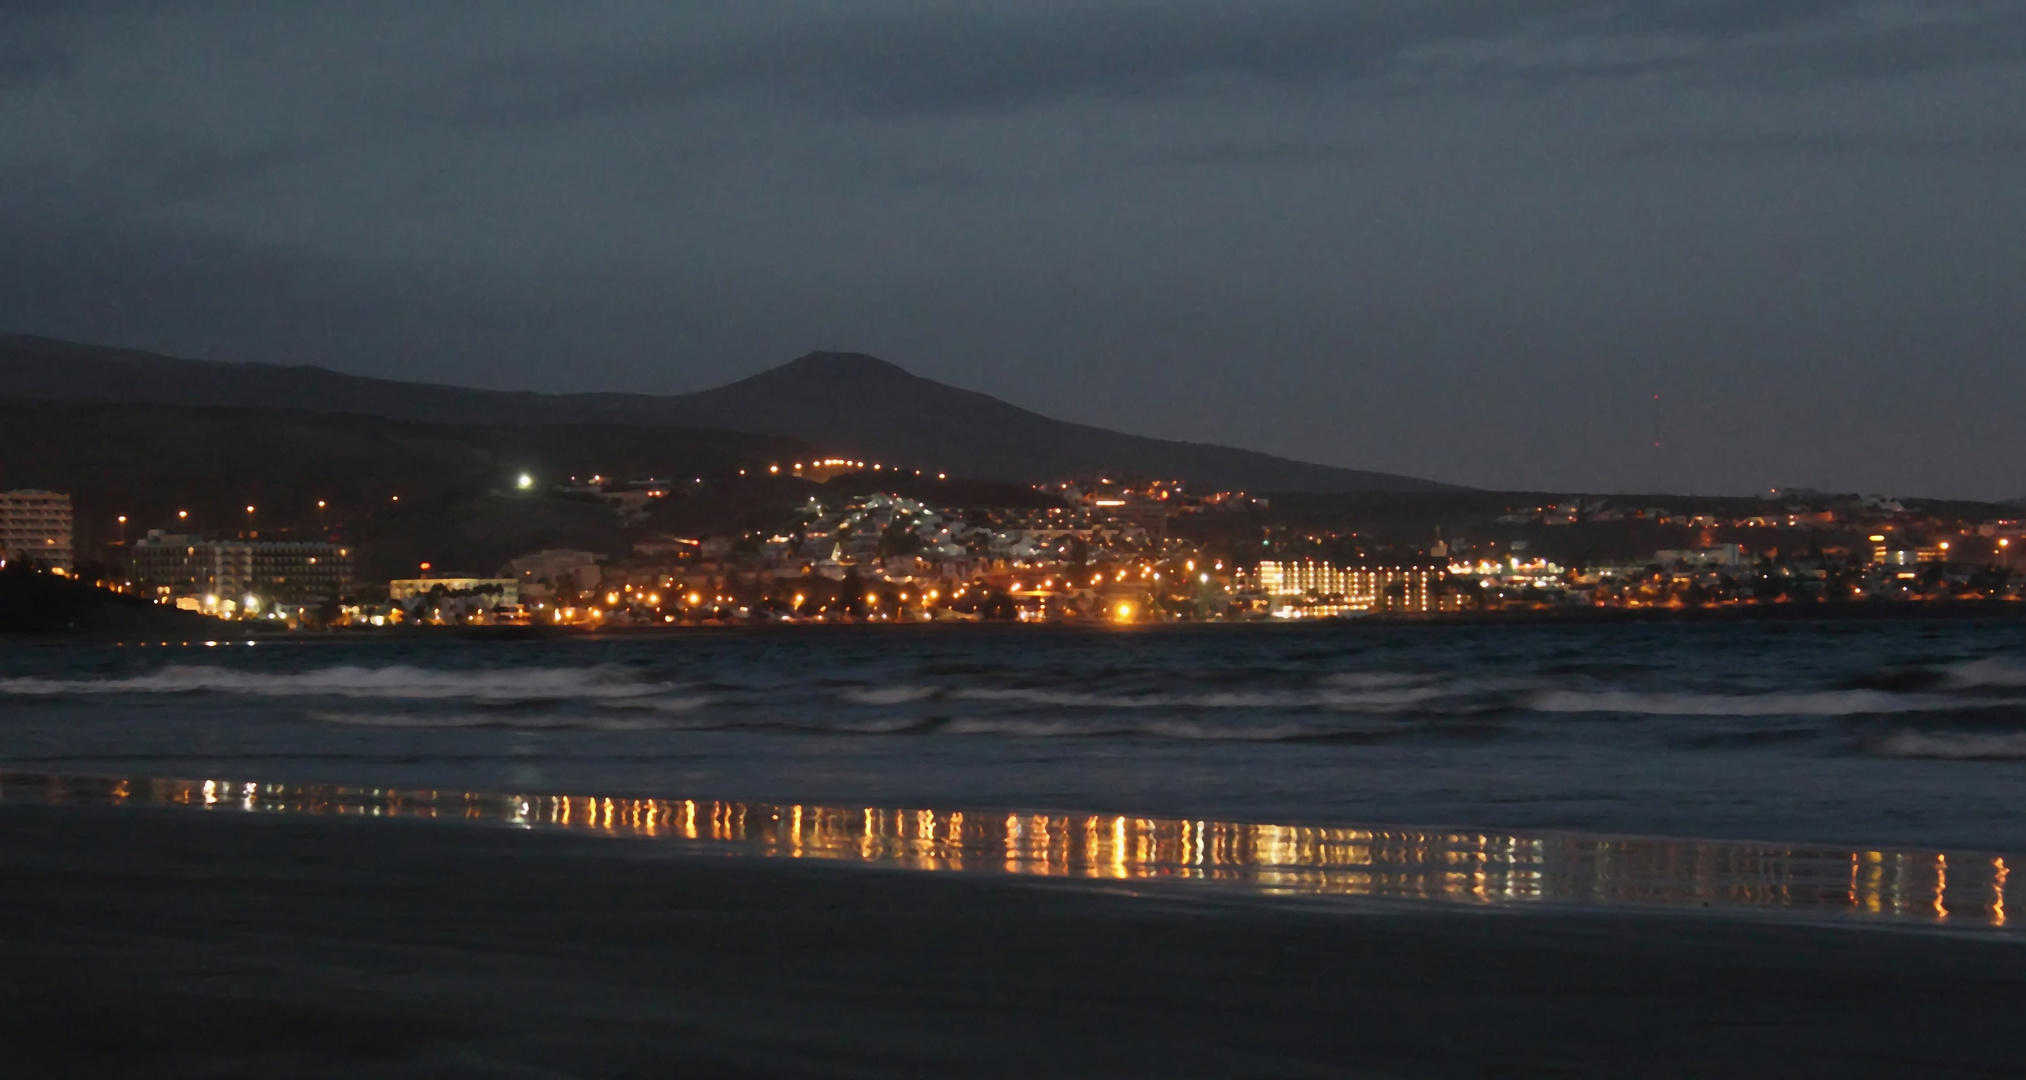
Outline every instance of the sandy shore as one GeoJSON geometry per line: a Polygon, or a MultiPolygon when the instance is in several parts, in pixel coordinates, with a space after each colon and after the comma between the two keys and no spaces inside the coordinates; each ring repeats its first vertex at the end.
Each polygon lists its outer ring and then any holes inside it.
{"type": "Polygon", "coordinates": [[[1137,895],[1048,882],[688,854],[644,842],[449,824],[193,814],[169,810],[0,806],[0,1034],[10,1075],[319,1076],[1078,1077],[1975,1077],[2020,1075],[2015,1031],[2026,992],[2026,947],[2012,941],[1689,917],[1331,910],[1165,888],[1137,895]]]}

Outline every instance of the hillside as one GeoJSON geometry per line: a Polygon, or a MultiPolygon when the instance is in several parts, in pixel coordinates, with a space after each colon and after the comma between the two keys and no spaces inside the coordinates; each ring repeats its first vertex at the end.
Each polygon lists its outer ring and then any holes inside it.
{"type": "Polygon", "coordinates": [[[16,335],[0,335],[0,394],[64,402],[231,406],[335,412],[453,424],[616,424],[703,428],[798,439],[827,451],[989,480],[1029,483],[1104,472],[1183,478],[1198,486],[1225,489],[1332,492],[1457,490],[1427,480],[1313,464],[1227,447],[1141,437],[1059,421],[976,392],[946,386],[861,353],[816,353],[723,387],[685,395],[543,394],[483,390],[359,377],[318,368],[207,362],[16,335]]]}
{"type": "Polygon", "coordinates": [[[482,561],[548,546],[573,546],[620,553],[632,543],[607,506],[592,499],[500,495],[524,471],[549,480],[595,473],[673,478],[735,475],[738,468],[811,453],[803,442],[747,434],[607,424],[521,426],[433,424],[345,414],[219,407],[95,405],[0,400],[0,489],[44,488],[73,494],[81,554],[119,536],[118,516],[125,515],[129,540],[157,527],[229,534],[253,528],[266,536],[310,536],[340,529],[361,544],[370,558],[361,571],[406,568],[415,559],[458,557],[482,561]]]}
{"type": "Polygon", "coordinates": [[[86,635],[104,638],[201,638],[218,632],[216,620],[46,574],[10,570],[0,572],[0,635],[86,635]]]}

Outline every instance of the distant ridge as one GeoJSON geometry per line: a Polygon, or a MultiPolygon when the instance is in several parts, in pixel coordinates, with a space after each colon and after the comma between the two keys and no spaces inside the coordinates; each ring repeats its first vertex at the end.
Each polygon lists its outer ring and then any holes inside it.
{"type": "Polygon", "coordinates": [[[1181,478],[1201,487],[1258,491],[1361,492],[1426,492],[1464,489],[1416,478],[1320,465],[1224,446],[1141,437],[1053,419],[985,395],[921,378],[892,363],[861,353],[819,351],[722,387],[684,395],[554,394],[487,390],[355,376],[316,367],[193,360],[25,335],[0,335],[0,397],[79,403],[205,405],[293,409],[448,423],[517,424],[603,423],[719,430],[801,439],[828,451],[985,479],[1029,483],[1102,472],[1181,478]]]}

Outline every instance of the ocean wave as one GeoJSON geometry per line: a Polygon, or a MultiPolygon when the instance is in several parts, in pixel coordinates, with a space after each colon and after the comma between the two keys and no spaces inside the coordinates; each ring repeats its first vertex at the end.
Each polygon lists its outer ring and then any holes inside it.
{"type": "Polygon", "coordinates": [[[1920,712],[1945,712],[1958,708],[1991,706],[1988,700],[1971,701],[1939,695],[1907,695],[1875,690],[1843,690],[1733,694],[1654,693],[1625,691],[1542,690],[1522,696],[1521,703],[1534,711],[1552,713],[1613,713],[1674,716],[1852,716],[1920,712]]]}
{"type": "Polygon", "coordinates": [[[1401,723],[1360,726],[1328,723],[1220,724],[1178,718],[1098,720],[1019,716],[1011,717],[962,717],[949,720],[934,729],[941,734],[1036,739],[1141,738],[1190,742],[1269,743],[1335,742],[1370,743],[1402,738],[1460,736],[1482,738],[1502,733],[1502,729],[1481,724],[1447,725],[1401,723]]]}
{"type": "Polygon", "coordinates": [[[655,718],[590,715],[552,716],[504,716],[493,713],[447,713],[439,712],[405,713],[313,711],[307,715],[313,721],[344,726],[383,729],[433,730],[468,729],[604,731],[609,732],[637,732],[676,730],[684,726],[655,718]]]}
{"type": "Polygon", "coordinates": [[[1988,658],[1951,665],[1944,669],[1945,685],[1954,689],[1971,689],[1983,687],[2009,688],[2026,687],[2026,663],[2000,658],[1988,658]]]}
{"type": "Polygon", "coordinates": [[[839,696],[845,701],[857,704],[884,706],[912,703],[933,698],[943,693],[942,688],[930,686],[895,686],[889,687],[856,688],[843,691],[839,696]]]}
{"type": "Polygon", "coordinates": [[[1422,675],[1381,672],[1345,672],[1326,676],[1319,680],[1320,684],[1332,688],[1357,690],[1390,689],[1425,685],[1433,680],[1430,676],[1422,675]]]}
{"type": "Polygon", "coordinates": [[[34,676],[0,679],[0,695],[33,696],[222,694],[261,697],[334,697],[392,699],[460,699],[487,702],[638,699],[665,696],[683,688],[672,684],[635,682],[624,670],[604,667],[511,669],[492,671],[442,671],[404,665],[382,667],[340,666],[295,673],[253,672],[222,667],[172,665],[147,674],[121,678],[57,679],[34,676]]]}
{"type": "Polygon", "coordinates": [[[599,707],[612,710],[644,710],[667,713],[689,713],[712,704],[716,699],[708,695],[693,695],[681,697],[628,697],[600,699],[596,702],[599,707]]]}
{"type": "Polygon", "coordinates": [[[961,701],[1004,702],[1079,709],[1128,710],[1158,709],[1177,710],[1316,709],[1336,711],[1382,713],[1408,711],[1449,696],[1447,692],[1431,687],[1405,687],[1394,690],[1380,690],[1358,693],[1330,690],[1308,691],[1227,691],[1198,694],[1114,694],[1034,689],[997,689],[975,688],[957,690],[950,696],[961,701]]]}
{"type": "Polygon", "coordinates": [[[1990,734],[1951,732],[1946,733],[1899,731],[1874,741],[1868,748],[1871,753],[1882,757],[1954,760],[2007,760],[2026,759],[2026,733],[1990,734]]]}

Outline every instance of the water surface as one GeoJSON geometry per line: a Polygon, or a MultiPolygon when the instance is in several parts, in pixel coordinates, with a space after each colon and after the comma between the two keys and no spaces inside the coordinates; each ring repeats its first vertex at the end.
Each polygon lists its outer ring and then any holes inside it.
{"type": "Polygon", "coordinates": [[[1521,833],[1549,830],[1939,851],[2026,851],[2026,627],[2017,622],[1830,622],[1798,624],[1587,626],[1227,626],[1114,631],[1059,628],[791,628],[583,640],[496,642],[391,638],[0,648],[0,768],[31,773],[250,778],[265,783],[726,800],[773,805],[960,807],[1167,819],[1521,833]]]}

